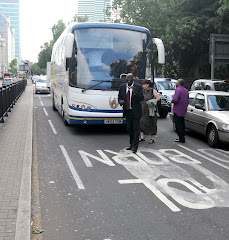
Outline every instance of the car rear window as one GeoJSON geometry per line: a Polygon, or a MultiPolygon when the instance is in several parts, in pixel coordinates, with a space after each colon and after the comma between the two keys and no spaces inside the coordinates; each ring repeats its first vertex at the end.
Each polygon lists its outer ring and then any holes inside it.
{"type": "Polygon", "coordinates": [[[217,95],[209,95],[208,98],[209,110],[212,111],[229,111],[229,96],[217,95]]]}
{"type": "Polygon", "coordinates": [[[227,87],[226,87],[225,83],[223,83],[217,82],[219,83],[214,83],[215,90],[218,91],[228,91],[227,87]]]}
{"type": "Polygon", "coordinates": [[[47,81],[48,80],[42,79],[38,79],[36,82],[46,83],[47,81]]]}

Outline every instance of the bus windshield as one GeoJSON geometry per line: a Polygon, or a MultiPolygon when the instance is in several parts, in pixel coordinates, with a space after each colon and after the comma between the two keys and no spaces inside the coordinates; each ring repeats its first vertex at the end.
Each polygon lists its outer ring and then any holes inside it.
{"type": "Polygon", "coordinates": [[[145,33],[128,30],[120,29],[96,28],[92,28],[88,29],[79,29],[74,31],[75,39],[75,46],[71,60],[69,72],[70,85],[75,87],[108,90],[117,90],[119,86],[126,80],[120,79],[120,75],[132,72],[134,76],[134,78],[139,79],[145,78],[147,51],[147,34],[145,33]]]}

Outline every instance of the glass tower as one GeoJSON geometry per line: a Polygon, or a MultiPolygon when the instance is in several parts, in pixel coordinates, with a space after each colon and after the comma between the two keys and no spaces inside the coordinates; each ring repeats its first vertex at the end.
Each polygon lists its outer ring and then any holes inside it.
{"type": "Polygon", "coordinates": [[[5,16],[10,17],[10,27],[14,29],[15,37],[15,58],[17,58],[19,65],[20,63],[21,58],[20,39],[20,0],[0,0],[0,13],[4,14],[5,16]]]}
{"type": "Polygon", "coordinates": [[[105,15],[105,11],[108,7],[109,11],[111,7],[111,0],[78,0],[78,16],[88,16],[88,18],[90,22],[99,21],[106,21],[108,20],[106,14],[105,15]]]}

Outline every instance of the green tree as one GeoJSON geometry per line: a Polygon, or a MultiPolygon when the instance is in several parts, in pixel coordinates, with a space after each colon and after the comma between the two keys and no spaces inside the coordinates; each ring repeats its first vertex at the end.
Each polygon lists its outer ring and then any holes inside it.
{"type": "Polygon", "coordinates": [[[17,59],[13,59],[9,65],[10,69],[13,74],[16,74],[18,70],[17,67],[17,59]]]}
{"type": "Polygon", "coordinates": [[[65,22],[64,24],[63,20],[59,20],[57,24],[54,24],[52,28],[51,28],[53,36],[53,40],[46,42],[41,46],[41,50],[38,56],[38,64],[41,69],[46,69],[47,62],[51,61],[51,57],[52,51],[53,46],[56,41],[65,29],[66,27],[65,22]]]}
{"type": "Polygon", "coordinates": [[[75,14],[72,20],[72,22],[88,22],[88,20],[89,20],[87,15],[83,16],[79,16],[76,14],[75,14]]]}
{"type": "Polygon", "coordinates": [[[66,27],[66,26],[62,19],[60,19],[57,24],[54,24],[52,28],[51,28],[53,36],[53,40],[55,44],[56,41],[65,29],[66,27]]]}
{"type": "Polygon", "coordinates": [[[49,41],[51,42],[45,42],[43,46],[41,46],[41,50],[38,56],[38,66],[42,69],[46,68],[47,62],[51,61],[51,57],[53,45],[53,41],[49,41]]]}
{"type": "MultiPolygon", "coordinates": [[[[195,0],[140,0],[116,0],[112,3],[121,9],[120,17],[126,23],[147,27],[151,32],[153,37],[158,37],[162,39],[165,45],[166,53],[166,63],[164,69],[164,75],[172,77],[210,77],[210,68],[208,56],[209,50],[209,37],[211,33],[220,33],[229,34],[229,16],[227,11],[222,14],[218,14],[219,10],[222,5],[222,0],[207,0],[203,1],[195,0]]],[[[162,73],[160,67],[158,67],[159,74],[162,73]]]]}
{"type": "Polygon", "coordinates": [[[223,15],[227,13],[228,11],[229,13],[229,0],[220,0],[220,4],[221,4],[220,8],[218,9],[218,13],[221,15],[223,15]]]}
{"type": "Polygon", "coordinates": [[[37,75],[41,74],[41,69],[37,63],[34,63],[30,68],[31,72],[34,72],[35,75],[37,75]]]}

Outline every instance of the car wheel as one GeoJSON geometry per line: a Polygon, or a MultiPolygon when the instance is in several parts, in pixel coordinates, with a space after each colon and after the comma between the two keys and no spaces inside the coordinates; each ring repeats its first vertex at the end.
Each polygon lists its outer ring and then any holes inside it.
{"type": "Polygon", "coordinates": [[[52,101],[53,111],[57,111],[56,107],[55,106],[55,102],[53,97],[52,101]]]}
{"type": "Polygon", "coordinates": [[[166,110],[162,110],[164,111],[160,111],[159,114],[161,118],[166,118],[168,113],[168,111],[166,110]]]}
{"type": "Polygon", "coordinates": [[[212,147],[216,147],[219,143],[219,139],[218,132],[215,126],[213,125],[212,125],[208,128],[207,135],[208,141],[208,145],[212,147]]]}

